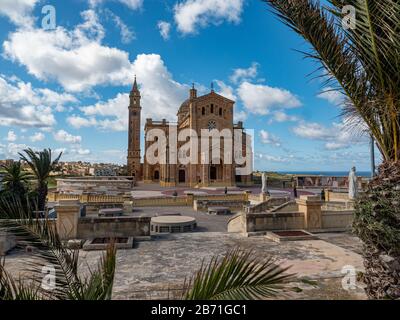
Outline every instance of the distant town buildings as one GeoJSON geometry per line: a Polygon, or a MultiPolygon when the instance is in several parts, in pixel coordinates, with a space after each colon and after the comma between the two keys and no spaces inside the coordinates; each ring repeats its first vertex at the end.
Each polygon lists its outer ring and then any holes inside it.
{"type": "Polygon", "coordinates": [[[125,175],[125,166],[115,164],[103,163],[97,163],[83,162],[80,161],[76,162],[60,162],[55,171],[51,174],[57,176],[110,176],[125,175]]]}
{"type": "Polygon", "coordinates": [[[6,159],[4,160],[0,160],[0,166],[7,166],[11,165],[14,161],[13,159],[6,159]]]}

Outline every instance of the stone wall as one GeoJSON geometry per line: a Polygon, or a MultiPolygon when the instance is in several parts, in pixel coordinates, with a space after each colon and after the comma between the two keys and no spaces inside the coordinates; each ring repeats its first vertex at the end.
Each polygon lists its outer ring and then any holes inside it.
{"type": "Polygon", "coordinates": [[[348,192],[342,192],[327,190],[325,190],[325,199],[327,202],[338,201],[344,202],[349,201],[350,201],[349,199],[348,192]]]}
{"type": "Polygon", "coordinates": [[[83,178],[76,178],[60,179],[56,179],[57,183],[57,192],[64,194],[76,194],[78,195],[90,193],[95,194],[122,195],[132,190],[135,182],[133,177],[85,177],[83,178]]]}
{"type": "Polygon", "coordinates": [[[343,231],[348,230],[351,226],[353,218],[353,210],[322,210],[323,203],[318,196],[302,196],[294,202],[289,202],[288,205],[284,205],[276,212],[270,212],[253,213],[243,212],[231,218],[228,223],[228,232],[238,232],[249,235],[248,234],[273,230],[292,230],[305,229],[312,232],[331,231],[343,231]],[[290,211],[285,211],[286,208],[288,210],[293,209],[290,211]]]}
{"type": "Polygon", "coordinates": [[[354,201],[346,201],[348,202],[340,201],[332,201],[328,202],[325,202],[322,207],[322,210],[327,211],[340,211],[353,210],[354,208],[354,201]]]}
{"type": "Polygon", "coordinates": [[[290,197],[280,197],[275,198],[271,197],[273,198],[269,198],[265,201],[256,205],[250,206],[245,207],[245,212],[250,213],[258,213],[265,212],[272,208],[276,206],[280,206],[290,201],[290,197]]]}
{"type": "Polygon", "coordinates": [[[226,207],[232,210],[238,209],[242,210],[245,205],[249,205],[249,201],[237,200],[194,200],[193,209],[196,211],[206,211],[210,207],[226,207]]]}
{"type": "Polygon", "coordinates": [[[299,212],[289,212],[291,213],[286,213],[272,214],[274,213],[261,214],[262,216],[257,215],[259,214],[251,214],[247,217],[248,221],[248,228],[247,232],[254,232],[268,230],[281,230],[304,229],[304,215],[299,212]]]}
{"type": "Polygon", "coordinates": [[[146,237],[150,236],[150,217],[133,217],[129,216],[115,217],[79,217],[80,206],[72,202],[65,202],[56,206],[57,216],[56,223],[58,234],[62,240],[77,239],[89,239],[99,237],[146,237]]]}
{"type": "Polygon", "coordinates": [[[133,207],[150,207],[171,206],[185,206],[189,205],[187,201],[187,197],[183,197],[159,197],[145,198],[133,199],[132,202],[133,207]]]}
{"type": "Polygon", "coordinates": [[[61,194],[56,192],[54,193],[49,193],[48,197],[48,201],[53,202],[68,201],[76,201],[77,203],[86,204],[93,206],[99,206],[109,204],[122,205],[127,202],[131,202],[133,207],[147,207],[170,206],[193,206],[195,200],[212,200],[235,201],[248,201],[248,193],[245,192],[241,193],[217,194],[213,195],[200,195],[188,194],[184,196],[175,197],[169,196],[142,198],[131,198],[130,196],[114,195],[108,195],[86,194],[79,195],[67,194],[61,194]]]}
{"type": "Polygon", "coordinates": [[[150,237],[150,217],[113,217],[109,218],[101,217],[87,217],[78,219],[77,234],[77,239],[89,239],[99,237],[150,237]]]}
{"type": "Polygon", "coordinates": [[[123,203],[131,198],[130,196],[114,195],[106,195],[88,194],[84,194],[80,195],[76,194],[61,194],[57,192],[53,192],[48,194],[48,202],[73,201],[78,202],[82,204],[95,203],[93,204],[100,203],[123,203]]]}
{"type": "Polygon", "coordinates": [[[351,227],[353,220],[354,214],[352,210],[347,210],[349,211],[322,211],[322,228],[324,229],[347,230],[351,229],[351,227]]]}

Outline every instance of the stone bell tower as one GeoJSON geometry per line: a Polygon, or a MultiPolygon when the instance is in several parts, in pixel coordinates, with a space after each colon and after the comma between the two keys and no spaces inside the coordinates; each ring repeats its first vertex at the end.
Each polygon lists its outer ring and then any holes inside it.
{"type": "Polygon", "coordinates": [[[134,83],[130,93],[129,116],[129,129],[127,166],[128,170],[128,175],[135,177],[137,182],[139,180],[141,175],[140,152],[140,130],[141,110],[141,106],[140,102],[141,98],[136,79],[136,75],[135,77],[134,83]]]}

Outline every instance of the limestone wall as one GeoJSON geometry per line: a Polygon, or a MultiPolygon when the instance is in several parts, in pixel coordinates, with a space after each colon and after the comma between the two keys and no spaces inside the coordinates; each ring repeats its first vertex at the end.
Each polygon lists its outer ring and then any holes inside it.
{"type": "Polygon", "coordinates": [[[228,232],[235,233],[245,233],[247,232],[246,215],[242,213],[238,213],[229,220],[228,225],[228,232]]]}
{"type": "Polygon", "coordinates": [[[188,206],[187,197],[153,197],[151,198],[147,198],[133,199],[132,202],[133,207],[150,207],[169,206],[188,206]]]}
{"type": "Polygon", "coordinates": [[[265,212],[270,209],[276,206],[280,206],[290,201],[290,197],[281,197],[277,198],[270,198],[263,202],[253,206],[249,206],[244,210],[248,213],[260,213],[265,212]]]}
{"type": "Polygon", "coordinates": [[[54,193],[48,193],[48,201],[52,202],[69,201],[75,201],[83,204],[94,203],[92,204],[101,203],[123,203],[131,198],[120,195],[117,196],[113,195],[108,195],[86,194],[79,195],[75,194],[61,194],[56,192],[54,193]]]}
{"type": "Polygon", "coordinates": [[[271,213],[251,213],[246,215],[246,222],[247,228],[246,232],[253,232],[275,230],[285,230],[300,229],[304,229],[304,214],[300,212],[289,212],[285,213],[281,213],[277,214],[271,213]]]}
{"type": "Polygon", "coordinates": [[[320,200],[318,196],[302,196],[294,202],[288,202],[288,205],[284,205],[280,207],[279,211],[275,212],[268,212],[254,213],[244,212],[235,216],[228,221],[228,232],[239,232],[246,234],[257,232],[263,232],[271,230],[288,230],[305,229],[313,232],[317,232],[325,230],[343,231],[348,230],[351,226],[353,218],[353,210],[322,210],[322,206],[326,205],[320,200]],[[285,208],[289,210],[291,211],[285,211],[285,208]],[[297,211],[292,211],[297,208],[297,211]]]}
{"type": "Polygon", "coordinates": [[[233,201],[248,201],[248,195],[246,192],[240,193],[201,195],[188,194],[184,196],[176,197],[168,197],[166,196],[158,197],[140,198],[134,199],[129,196],[121,195],[109,195],[87,194],[64,194],[56,192],[48,194],[48,201],[52,202],[69,201],[76,201],[77,203],[86,204],[94,206],[101,206],[107,204],[117,204],[121,205],[128,201],[130,201],[133,207],[146,207],[169,206],[193,206],[195,200],[210,200],[233,201]]]}
{"type": "Polygon", "coordinates": [[[325,193],[325,200],[329,202],[334,201],[341,201],[341,202],[345,201],[349,201],[349,199],[348,192],[340,192],[336,191],[326,190],[325,193]]]}
{"type": "Polygon", "coordinates": [[[83,178],[76,178],[60,179],[56,179],[57,183],[57,192],[63,194],[67,194],[80,195],[89,193],[96,194],[121,195],[131,191],[135,183],[134,179],[131,177],[92,177],[88,178],[87,177],[83,178]]]}
{"type": "Polygon", "coordinates": [[[99,237],[145,237],[150,236],[150,217],[114,217],[110,218],[98,217],[87,217],[78,219],[77,234],[77,239],[89,239],[99,237]]]}
{"type": "Polygon", "coordinates": [[[213,199],[209,200],[194,200],[193,209],[197,211],[206,211],[210,207],[226,207],[232,210],[238,209],[242,210],[244,205],[249,205],[249,201],[237,200],[231,200],[227,199],[221,200],[216,200],[213,199]]]}
{"type": "Polygon", "coordinates": [[[353,210],[354,208],[354,201],[346,201],[348,202],[340,201],[332,201],[328,202],[325,202],[322,207],[322,210],[327,211],[340,211],[353,210]]]}
{"type": "Polygon", "coordinates": [[[354,214],[352,210],[347,210],[349,211],[322,211],[322,228],[325,229],[339,229],[341,230],[346,229],[350,229],[353,221],[353,218],[354,214]]]}

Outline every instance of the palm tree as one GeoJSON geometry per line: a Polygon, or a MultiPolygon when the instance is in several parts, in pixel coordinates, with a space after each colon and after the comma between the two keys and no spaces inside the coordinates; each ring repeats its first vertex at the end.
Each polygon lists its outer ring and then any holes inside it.
{"type": "Polygon", "coordinates": [[[15,195],[22,197],[26,194],[27,190],[27,186],[29,178],[28,173],[24,172],[22,167],[21,162],[13,162],[8,165],[1,165],[5,172],[2,181],[5,190],[15,195]]]}
{"type": "Polygon", "coordinates": [[[0,211],[0,231],[5,231],[14,235],[17,241],[17,247],[30,246],[34,248],[31,259],[25,263],[27,272],[31,274],[31,277],[17,280],[5,269],[4,262],[0,260],[0,300],[41,300],[45,299],[68,300],[106,300],[111,299],[116,260],[116,247],[111,243],[99,263],[97,269],[89,271],[87,277],[82,277],[78,271],[79,249],[68,249],[60,239],[54,226],[49,220],[34,218],[31,212],[25,210],[18,198],[4,200],[0,197],[0,207],[5,209],[0,211]],[[47,283],[47,286],[43,286],[43,266],[54,268],[54,283],[47,283]]]}
{"type": "Polygon", "coordinates": [[[224,258],[220,259],[216,256],[212,258],[209,264],[205,265],[203,264],[199,270],[184,287],[183,299],[188,300],[247,300],[267,298],[272,298],[280,295],[285,288],[284,285],[294,279],[293,275],[284,273],[290,268],[283,268],[276,264],[270,256],[262,260],[254,256],[254,252],[250,251],[242,251],[238,249],[227,252],[224,258]]]}
{"type": "Polygon", "coordinates": [[[306,57],[316,60],[320,65],[318,71],[324,70],[325,85],[343,94],[346,100],[342,110],[349,124],[357,123],[373,136],[382,155],[383,162],[379,169],[377,177],[372,180],[365,195],[357,200],[353,227],[355,232],[363,242],[363,251],[365,270],[363,277],[366,284],[366,292],[370,298],[400,298],[400,272],[398,266],[400,262],[400,160],[400,5],[398,0],[379,1],[375,0],[327,0],[328,5],[324,6],[317,0],[262,0],[271,6],[272,10],[282,22],[306,40],[311,46],[310,50],[304,53],[306,57]],[[350,9],[354,9],[356,13],[353,25],[347,24],[350,9]]]}
{"type": "Polygon", "coordinates": [[[29,148],[24,150],[25,154],[19,153],[21,160],[27,162],[33,173],[37,181],[38,203],[38,210],[42,212],[45,208],[45,204],[48,191],[48,182],[47,180],[51,171],[52,171],[57,164],[62,154],[62,152],[57,156],[55,160],[52,160],[52,153],[51,149],[44,149],[43,151],[37,152],[29,148]]]}

